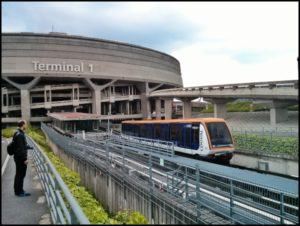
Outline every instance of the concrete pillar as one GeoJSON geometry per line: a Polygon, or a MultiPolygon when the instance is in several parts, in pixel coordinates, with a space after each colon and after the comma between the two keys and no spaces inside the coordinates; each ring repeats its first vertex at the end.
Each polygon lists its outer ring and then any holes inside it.
{"type": "Polygon", "coordinates": [[[165,115],[165,119],[172,119],[172,99],[164,99],[164,107],[165,115]]]}
{"type": "Polygon", "coordinates": [[[96,90],[92,90],[92,113],[94,114],[101,115],[101,90],[99,89],[94,89],[96,90]]]}
{"type": "Polygon", "coordinates": [[[222,99],[213,99],[214,105],[214,117],[217,118],[226,118],[226,114],[227,112],[226,108],[226,104],[228,100],[222,99]]]}
{"type": "Polygon", "coordinates": [[[126,101],[126,114],[129,115],[129,101],[126,101]]]}
{"type": "Polygon", "coordinates": [[[21,103],[22,115],[22,119],[26,119],[24,120],[29,121],[31,116],[30,101],[30,92],[29,90],[21,89],[21,103]]]}
{"type": "Polygon", "coordinates": [[[275,126],[277,123],[287,121],[288,119],[288,109],[286,108],[271,108],[270,111],[270,119],[271,125],[275,126]]]}
{"type": "Polygon", "coordinates": [[[137,112],[140,113],[141,113],[141,104],[138,100],[137,102],[137,112]]]}
{"type": "MultiPolygon", "coordinates": [[[[141,112],[144,119],[151,119],[151,111],[149,97],[149,87],[148,82],[144,82],[136,85],[136,86],[139,90],[141,94],[141,112]]],[[[132,90],[133,92],[133,87],[132,90]]]]}
{"type": "Polygon", "coordinates": [[[4,106],[9,106],[9,101],[8,90],[6,89],[2,89],[2,105],[4,106]],[[4,101],[6,104],[4,105],[4,101]]]}
{"type": "Polygon", "coordinates": [[[270,121],[271,125],[275,126],[278,123],[283,122],[288,120],[288,106],[289,106],[298,102],[285,100],[286,101],[280,100],[272,100],[270,104],[270,121]]]}
{"type": "Polygon", "coordinates": [[[144,119],[151,119],[150,104],[149,98],[147,97],[145,93],[141,94],[141,106],[142,114],[144,119]]]}
{"type": "Polygon", "coordinates": [[[156,99],[155,101],[155,105],[156,119],[160,120],[161,118],[161,100],[160,99],[156,99]]]}
{"type": "Polygon", "coordinates": [[[111,110],[112,108],[111,104],[112,105],[110,101],[109,103],[109,110],[108,114],[111,115],[112,114],[111,110]]]}
{"type": "Polygon", "coordinates": [[[182,99],[183,105],[183,119],[187,119],[192,117],[192,105],[191,100],[193,100],[188,98],[184,98],[182,99]]]}

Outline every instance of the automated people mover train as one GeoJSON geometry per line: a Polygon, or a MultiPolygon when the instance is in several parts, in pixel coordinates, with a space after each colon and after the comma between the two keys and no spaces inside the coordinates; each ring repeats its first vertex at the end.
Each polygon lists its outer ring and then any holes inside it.
{"type": "Polygon", "coordinates": [[[224,119],[214,118],[204,118],[200,119],[189,119],[159,120],[140,120],[122,121],[122,135],[129,136],[138,137],[161,140],[162,141],[169,141],[174,143],[174,148],[175,152],[189,154],[201,159],[205,159],[224,163],[228,164],[233,155],[234,147],[231,133],[224,119]]]}

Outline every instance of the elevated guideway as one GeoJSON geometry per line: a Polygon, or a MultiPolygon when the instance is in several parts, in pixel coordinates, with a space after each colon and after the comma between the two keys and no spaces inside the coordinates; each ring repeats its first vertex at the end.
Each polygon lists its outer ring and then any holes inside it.
{"type": "MultiPolygon", "coordinates": [[[[160,99],[169,100],[167,99],[180,98],[183,102],[183,118],[191,118],[191,100],[201,97],[214,103],[214,117],[226,118],[226,103],[239,99],[252,99],[256,101],[262,101],[269,105],[270,105],[270,119],[271,125],[275,125],[278,123],[288,120],[288,112],[287,107],[294,104],[298,103],[298,80],[287,80],[285,81],[276,81],[262,82],[244,83],[230,84],[216,85],[192,87],[176,88],[160,90],[151,92],[150,97],[160,101],[160,99]]],[[[160,117],[160,112],[161,110],[159,104],[156,107],[157,117],[160,117]]],[[[171,112],[164,110],[169,113],[164,118],[171,118],[171,112]]]]}

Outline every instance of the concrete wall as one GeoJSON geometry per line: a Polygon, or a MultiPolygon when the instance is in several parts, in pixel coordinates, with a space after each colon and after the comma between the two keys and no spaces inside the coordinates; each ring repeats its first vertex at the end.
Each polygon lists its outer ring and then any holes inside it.
{"type": "Polygon", "coordinates": [[[148,81],[168,84],[178,86],[182,86],[182,81],[179,62],[174,57],[158,51],[139,46],[123,43],[99,39],[66,35],[41,34],[5,33],[2,36],[2,76],[47,76],[96,78],[121,79],[139,81],[148,81]],[[64,62],[67,64],[77,64],[84,63],[84,72],[69,72],[41,71],[35,70],[32,61],[39,61],[43,63],[58,64],[64,62]],[[87,64],[93,64],[93,72],[90,71],[87,64]]]}
{"type": "Polygon", "coordinates": [[[150,195],[148,183],[136,180],[127,176],[120,175],[120,172],[111,167],[107,168],[104,165],[103,168],[97,168],[77,159],[56,146],[57,145],[47,138],[48,143],[52,149],[60,158],[67,167],[79,173],[80,175],[81,182],[100,202],[106,210],[113,214],[120,210],[128,209],[137,211],[143,214],[151,223],[158,224],[182,224],[183,221],[186,224],[192,224],[191,219],[196,220],[196,216],[194,210],[188,210],[176,202],[174,197],[168,197],[165,193],[154,188],[155,195],[150,195]]]}
{"type": "Polygon", "coordinates": [[[230,162],[230,164],[236,165],[253,169],[259,169],[264,170],[265,168],[267,172],[271,172],[297,177],[299,176],[299,170],[298,159],[293,159],[285,158],[281,156],[271,155],[259,155],[251,153],[246,153],[238,151],[234,154],[234,155],[230,162]],[[264,167],[267,165],[267,168],[264,167]]]}

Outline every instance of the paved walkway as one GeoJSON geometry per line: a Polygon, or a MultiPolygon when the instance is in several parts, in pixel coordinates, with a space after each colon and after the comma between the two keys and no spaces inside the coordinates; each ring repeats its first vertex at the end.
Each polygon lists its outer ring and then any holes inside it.
{"type": "MultiPolygon", "coordinates": [[[[31,196],[25,197],[18,197],[14,195],[13,184],[14,180],[15,168],[15,164],[13,158],[14,157],[10,157],[7,165],[1,179],[2,181],[2,194],[1,213],[1,224],[51,224],[50,216],[50,212],[47,203],[45,195],[41,185],[40,180],[37,174],[32,160],[29,162],[25,179],[24,184],[24,190],[31,193],[31,196]]],[[[1,157],[6,156],[3,151],[6,151],[7,139],[3,138],[2,139],[2,152],[1,157]]],[[[31,153],[29,150],[29,159],[31,158],[31,153]]]]}

